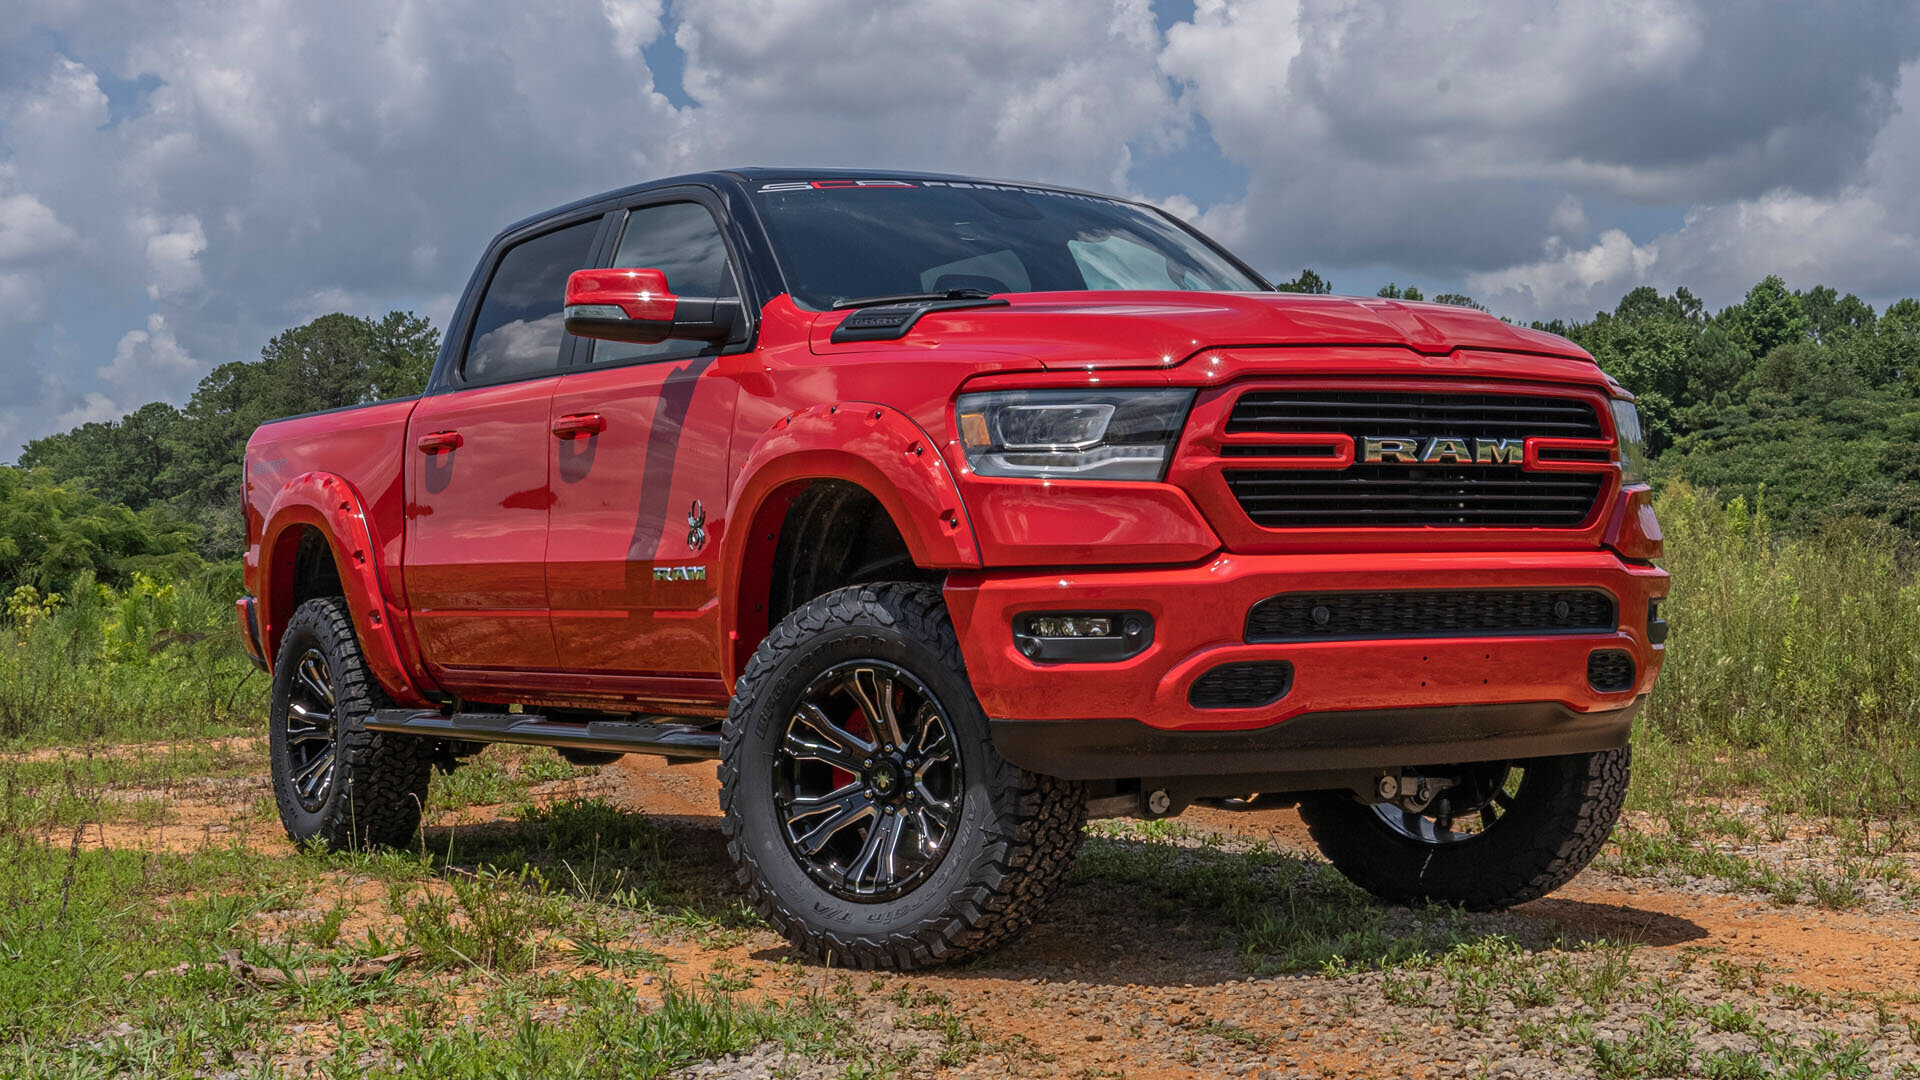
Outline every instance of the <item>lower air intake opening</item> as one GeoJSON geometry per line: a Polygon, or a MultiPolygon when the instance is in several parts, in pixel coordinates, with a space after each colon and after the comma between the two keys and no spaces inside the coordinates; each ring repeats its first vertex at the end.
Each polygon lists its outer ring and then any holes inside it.
{"type": "Polygon", "coordinates": [[[1597,650],[1589,655],[1587,677],[1590,685],[1596,692],[1615,693],[1630,690],[1635,685],[1636,668],[1631,654],[1622,650],[1597,650]]]}
{"type": "Polygon", "coordinates": [[[1189,692],[1189,702],[1194,708],[1209,709],[1259,707],[1277,702],[1290,691],[1294,672],[1293,665],[1287,661],[1254,661],[1222,664],[1211,669],[1194,682],[1189,692]]]}

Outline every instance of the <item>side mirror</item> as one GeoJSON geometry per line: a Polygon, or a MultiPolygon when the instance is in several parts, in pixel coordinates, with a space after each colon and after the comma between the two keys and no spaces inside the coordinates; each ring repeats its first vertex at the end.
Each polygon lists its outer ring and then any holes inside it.
{"type": "Polygon", "coordinates": [[[582,269],[568,276],[564,315],[566,332],[577,336],[602,340],[648,344],[674,339],[683,339],[722,342],[733,338],[740,323],[740,302],[736,299],[677,297],[669,290],[665,275],[657,269],[636,268],[582,269]]]}

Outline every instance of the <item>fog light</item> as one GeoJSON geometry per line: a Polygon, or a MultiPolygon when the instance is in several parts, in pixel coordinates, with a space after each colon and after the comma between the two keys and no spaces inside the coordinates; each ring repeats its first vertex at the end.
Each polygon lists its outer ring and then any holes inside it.
{"type": "Polygon", "coordinates": [[[1014,618],[1013,635],[1017,649],[1026,657],[1037,662],[1111,662],[1130,658],[1144,651],[1152,642],[1153,620],[1146,612],[1129,611],[1125,612],[1056,612],[1023,614],[1014,618]]]}
{"type": "Polygon", "coordinates": [[[1030,622],[1030,631],[1035,637],[1054,638],[1104,637],[1112,634],[1113,618],[1105,615],[1063,616],[1036,616],[1030,622]]]}

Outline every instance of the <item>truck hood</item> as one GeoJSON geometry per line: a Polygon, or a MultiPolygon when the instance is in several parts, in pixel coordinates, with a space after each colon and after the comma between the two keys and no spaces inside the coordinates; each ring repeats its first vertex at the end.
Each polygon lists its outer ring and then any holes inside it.
{"type": "MultiPolygon", "coordinates": [[[[1222,293],[1167,291],[1086,291],[1008,294],[1009,306],[928,313],[899,344],[923,346],[944,344],[1021,352],[1052,368],[1166,367],[1207,348],[1318,345],[1400,346],[1427,355],[1444,355],[1463,348],[1555,356],[1591,362],[1590,355],[1563,337],[1512,325],[1471,308],[1371,298],[1275,293],[1222,293]]],[[[838,312],[820,320],[815,340],[819,346],[839,321],[838,312]]]]}

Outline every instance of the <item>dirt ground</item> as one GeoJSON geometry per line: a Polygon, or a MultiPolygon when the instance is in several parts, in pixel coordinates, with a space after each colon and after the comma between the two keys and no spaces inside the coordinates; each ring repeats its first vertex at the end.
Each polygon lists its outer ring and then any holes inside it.
{"type": "MultiPolygon", "coordinates": [[[[1494,939],[1507,951],[1475,971],[1395,970],[1393,966],[1257,975],[1221,927],[1199,919],[1149,917],[1110,885],[1078,873],[1031,932],[1001,952],[968,967],[858,978],[867,991],[860,1024],[880,1043],[928,1037],[905,1019],[916,996],[942,997],[979,1044],[947,1065],[925,1060],[914,1075],[1095,1077],[1650,1076],[1664,1024],[1689,1016],[1696,1057],[1747,1050],[1759,1070],[1729,1075],[1920,1075],[1920,915],[1910,903],[1880,899],[1843,912],[1728,892],[1696,878],[1667,874],[1625,877],[1593,868],[1553,896],[1501,914],[1458,916],[1473,935],[1494,939]],[[1622,955],[1629,970],[1617,993],[1590,996],[1586,1005],[1528,1000],[1515,988],[1538,976],[1580,986],[1607,955],[1622,955]],[[1779,1046],[1856,1047],[1861,1073],[1830,1066],[1792,1073],[1779,1046]],[[1585,1051],[1609,1039],[1643,1054],[1610,1066],[1585,1051]],[[1581,950],[1612,941],[1637,946],[1614,954],[1581,950]]],[[[539,799],[594,796],[649,815],[679,842],[724,861],[714,767],[632,755],[618,764],[536,789],[539,799]]],[[[264,778],[223,780],[169,792],[164,821],[87,826],[80,843],[119,848],[161,847],[181,851],[234,842],[293,855],[276,822],[261,811],[264,778]]],[[[1232,811],[1195,807],[1179,819],[1181,840],[1219,853],[1258,848],[1318,862],[1302,823],[1291,810],[1232,811]]],[[[757,928],[721,947],[664,934],[647,946],[670,956],[684,972],[723,971],[760,986],[795,985],[795,960],[776,934],[757,928]]],[[[841,1076],[768,1050],[694,1067],[693,1076],[841,1076]]],[[[443,814],[428,836],[489,823],[502,810],[482,804],[443,814]]],[[[799,980],[844,978],[842,973],[802,967],[799,980]]],[[[375,887],[345,883],[343,897],[375,887]]]]}

